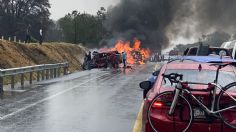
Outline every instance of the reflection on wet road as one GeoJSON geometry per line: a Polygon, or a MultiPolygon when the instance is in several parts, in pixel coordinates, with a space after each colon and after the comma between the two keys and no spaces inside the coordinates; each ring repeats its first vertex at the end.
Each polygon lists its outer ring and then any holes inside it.
{"type": "Polygon", "coordinates": [[[42,82],[35,87],[28,91],[20,94],[8,96],[1,99],[0,106],[0,131],[7,132],[128,132],[132,131],[142,100],[142,92],[138,86],[139,82],[148,78],[153,70],[153,64],[146,64],[148,65],[137,66],[132,69],[125,69],[127,70],[120,69],[116,70],[112,69],[104,69],[79,72],[58,79],[42,82]]]}

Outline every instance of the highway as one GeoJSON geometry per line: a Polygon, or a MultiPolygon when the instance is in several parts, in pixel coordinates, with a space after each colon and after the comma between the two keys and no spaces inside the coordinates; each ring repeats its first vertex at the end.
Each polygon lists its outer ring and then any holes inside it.
{"type": "Polygon", "coordinates": [[[154,63],[150,63],[145,65],[135,66],[130,69],[95,69],[87,71],[78,72],[56,79],[46,81],[36,84],[26,91],[18,93],[14,91],[5,92],[6,96],[3,96],[0,103],[0,131],[3,132],[132,132],[142,103],[142,91],[139,87],[139,82],[147,79],[153,71],[154,63]]]}

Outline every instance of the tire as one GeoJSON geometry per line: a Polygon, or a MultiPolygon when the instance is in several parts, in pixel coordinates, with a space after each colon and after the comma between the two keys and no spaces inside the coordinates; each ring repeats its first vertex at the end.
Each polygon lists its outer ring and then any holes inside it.
{"type": "MultiPolygon", "coordinates": [[[[225,108],[227,108],[231,106],[236,106],[236,101],[231,98],[226,94],[227,93],[229,94],[233,92],[235,93],[233,93],[234,95],[230,94],[235,98],[236,100],[236,82],[232,82],[234,83],[231,83],[224,87],[222,92],[221,90],[220,92],[217,100],[217,110],[221,110],[225,108]],[[223,92],[224,91],[227,92],[225,93],[223,92]]],[[[224,123],[230,127],[236,129],[236,107],[233,108],[219,113],[219,115],[224,123]]]]}
{"type": "Polygon", "coordinates": [[[110,61],[107,65],[108,68],[112,69],[113,67],[113,65],[110,61]]]}
{"type": "Polygon", "coordinates": [[[82,66],[83,70],[88,70],[89,68],[88,67],[88,63],[84,63],[82,66]]]}
{"type": "Polygon", "coordinates": [[[143,90],[143,99],[145,99],[147,94],[150,89],[148,90],[143,90]]]}
{"type": "Polygon", "coordinates": [[[176,132],[184,132],[188,131],[191,127],[191,126],[193,119],[193,111],[191,106],[187,99],[184,96],[180,95],[173,115],[169,115],[168,113],[175,94],[176,93],[172,91],[168,91],[159,94],[151,101],[149,107],[148,106],[147,118],[150,125],[154,132],[162,132],[171,131],[170,127],[174,129],[171,129],[176,132]],[[156,101],[161,102],[163,105],[159,108],[154,108],[154,104],[156,101]],[[155,119],[154,117],[155,115],[155,119]]]}

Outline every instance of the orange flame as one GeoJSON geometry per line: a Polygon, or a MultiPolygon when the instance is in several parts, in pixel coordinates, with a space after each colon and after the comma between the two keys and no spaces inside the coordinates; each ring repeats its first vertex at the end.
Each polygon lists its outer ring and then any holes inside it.
{"type": "Polygon", "coordinates": [[[149,49],[146,49],[140,48],[141,44],[141,41],[135,38],[134,41],[133,47],[129,46],[131,45],[129,41],[125,41],[119,40],[117,41],[114,48],[103,48],[99,50],[102,51],[100,50],[105,51],[115,51],[115,50],[119,52],[119,53],[126,52],[127,54],[127,63],[130,64],[137,64],[135,63],[141,64],[145,64],[144,61],[149,58],[151,53],[149,49]]]}

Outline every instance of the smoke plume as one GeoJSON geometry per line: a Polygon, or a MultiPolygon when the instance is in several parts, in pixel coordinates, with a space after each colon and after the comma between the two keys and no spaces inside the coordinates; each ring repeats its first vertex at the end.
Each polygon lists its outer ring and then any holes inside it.
{"type": "Polygon", "coordinates": [[[217,31],[222,31],[230,34],[235,33],[236,21],[236,17],[234,14],[236,11],[236,0],[121,0],[121,2],[117,5],[108,10],[108,15],[107,20],[104,24],[107,30],[111,32],[113,38],[121,38],[127,40],[131,40],[135,37],[140,39],[145,47],[148,47],[154,50],[158,50],[162,48],[165,48],[170,45],[170,42],[180,37],[188,39],[191,38],[196,38],[196,40],[202,35],[217,31]]]}

